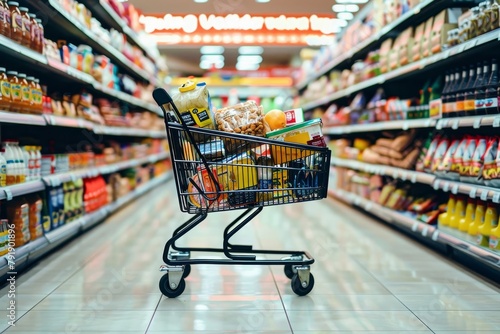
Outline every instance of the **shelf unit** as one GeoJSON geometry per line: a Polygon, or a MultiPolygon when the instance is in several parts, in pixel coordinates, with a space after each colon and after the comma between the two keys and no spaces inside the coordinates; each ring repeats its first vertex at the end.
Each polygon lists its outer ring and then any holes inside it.
{"type": "Polygon", "coordinates": [[[447,66],[453,63],[458,56],[468,56],[473,54],[490,48],[500,40],[500,28],[472,39],[465,43],[453,47],[441,52],[415,62],[410,63],[396,69],[338,91],[325,96],[321,98],[304,104],[302,108],[305,110],[309,110],[351,95],[365,89],[382,85],[387,82],[398,80],[412,76],[412,75],[425,73],[433,71],[437,67],[447,66]]]}
{"type": "Polygon", "coordinates": [[[357,124],[338,126],[327,127],[323,128],[323,133],[329,135],[341,135],[368,132],[374,132],[388,130],[406,130],[416,128],[433,128],[439,130],[449,128],[455,130],[462,128],[471,128],[478,129],[481,127],[500,127],[500,115],[489,115],[485,116],[473,116],[437,119],[422,119],[400,120],[362,124],[357,124]]]}
{"type": "MultiPolygon", "coordinates": [[[[20,269],[22,266],[33,262],[59,245],[80,234],[107,218],[126,204],[138,198],[147,192],[165,182],[172,177],[172,172],[167,172],[138,187],[116,201],[65,225],[59,227],[47,233],[43,236],[27,244],[16,249],[15,256],[15,264],[16,270],[20,269]]],[[[7,255],[0,257],[0,278],[8,274],[9,270],[7,255]]]]}
{"type": "Polygon", "coordinates": [[[412,233],[416,236],[423,238],[430,242],[436,242],[448,245],[458,250],[474,257],[497,270],[500,270],[500,253],[496,253],[487,249],[474,245],[447,231],[440,230],[434,226],[426,224],[404,214],[384,207],[372,201],[368,200],[348,191],[330,189],[329,195],[339,200],[358,207],[371,214],[376,216],[386,222],[412,233]]]}

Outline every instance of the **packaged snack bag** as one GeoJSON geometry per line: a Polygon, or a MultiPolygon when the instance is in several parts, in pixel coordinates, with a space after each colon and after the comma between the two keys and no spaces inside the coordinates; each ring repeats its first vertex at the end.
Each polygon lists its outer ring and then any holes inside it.
{"type": "Polygon", "coordinates": [[[467,143],[463,153],[462,159],[460,167],[460,180],[463,182],[469,182],[470,171],[472,167],[472,159],[478,142],[477,138],[471,137],[467,138],[467,143]]]}
{"type": "Polygon", "coordinates": [[[450,142],[449,138],[443,137],[440,141],[436,148],[435,152],[432,158],[431,167],[431,172],[435,174],[438,170],[439,165],[440,166],[445,155],[448,149],[450,142]]]}
{"type": "Polygon", "coordinates": [[[482,170],[484,163],[484,157],[488,143],[488,138],[482,137],[477,139],[477,144],[473,156],[471,160],[471,167],[469,173],[469,178],[470,182],[479,184],[483,184],[483,180],[479,177],[482,175],[482,170]]]}
{"type": "Polygon", "coordinates": [[[424,171],[429,172],[431,172],[432,160],[435,152],[441,139],[441,136],[437,135],[436,135],[430,144],[423,162],[423,167],[424,171]]]}
{"type": "Polygon", "coordinates": [[[483,164],[482,177],[485,185],[493,187],[500,187],[500,181],[498,172],[499,170],[497,166],[498,156],[498,143],[499,139],[496,137],[492,137],[489,141],[484,155],[483,164]]]}
{"type": "Polygon", "coordinates": [[[460,178],[460,167],[461,169],[464,153],[469,141],[469,137],[464,137],[460,142],[460,143],[455,151],[451,160],[452,161],[451,168],[450,172],[447,175],[449,179],[455,180],[459,180],[460,178]]]}
{"type": "Polygon", "coordinates": [[[454,139],[449,146],[440,164],[437,168],[437,170],[435,174],[443,178],[450,178],[450,175],[447,175],[451,172],[452,162],[453,156],[455,152],[460,144],[460,140],[456,139],[454,139]]]}

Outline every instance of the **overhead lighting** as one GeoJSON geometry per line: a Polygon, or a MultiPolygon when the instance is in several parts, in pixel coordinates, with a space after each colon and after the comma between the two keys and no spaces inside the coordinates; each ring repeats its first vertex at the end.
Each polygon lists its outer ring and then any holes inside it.
{"type": "Polygon", "coordinates": [[[259,46],[243,46],[238,49],[239,54],[246,55],[259,55],[263,53],[263,48],[259,46]]]}
{"type": "Polygon", "coordinates": [[[337,3],[342,4],[352,3],[359,4],[364,4],[368,2],[370,0],[336,0],[337,3]]]}
{"type": "Polygon", "coordinates": [[[257,3],[266,3],[270,2],[270,0],[256,0],[257,3]]]}
{"type": "Polygon", "coordinates": [[[354,4],[350,4],[342,5],[337,4],[332,6],[332,10],[335,12],[355,12],[359,11],[359,6],[354,4]]]}
{"type": "Polygon", "coordinates": [[[220,55],[202,55],[200,59],[201,59],[202,63],[203,61],[220,62],[224,62],[224,56],[220,55]]]}
{"type": "Polygon", "coordinates": [[[200,48],[200,52],[203,54],[220,54],[224,53],[224,49],[225,50],[223,46],[204,46],[200,48]]]}
{"type": "Polygon", "coordinates": [[[248,71],[255,70],[259,69],[260,65],[258,64],[254,64],[242,63],[238,62],[236,65],[236,69],[242,71],[248,71]]]}
{"type": "Polygon", "coordinates": [[[195,3],[204,3],[208,2],[208,0],[194,0],[195,3]]]}
{"type": "Polygon", "coordinates": [[[238,56],[237,61],[243,63],[253,64],[257,64],[261,63],[263,59],[261,56],[257,55],[240,55],[242,56],[238,56]]]}
{"type": "Polygon", "coordinates": [[[337,13],[337,17],[341,19],[347,20],[351,20],[355,17],[354,16],[351,12],[340,12],[342,13],[337,13]]]}

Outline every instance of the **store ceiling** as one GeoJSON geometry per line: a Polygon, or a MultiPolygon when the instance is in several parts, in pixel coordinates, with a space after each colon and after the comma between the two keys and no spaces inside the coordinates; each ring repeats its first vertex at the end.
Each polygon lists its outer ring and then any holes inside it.
{"type": "MultiPolygon", "coordinates": [[[[220,15],[233,14],[270,15],[302,15],[309,16],[314,14],[319,15],[336,15],[332,10],[332,6],[337,3],[336,0],[272,0],[266,3],[258,3],[254,0],[209,0],[205,3],[197,3],[193,0],[160,0],[130,0],[128,1],[141,10],[145,15],[167,13],[174,15],[199,14],[216,14],[220,15]]],[[[199,47],[182,45],[183,46],[161,46],[160,51],[167,56],[167,64],[171,72],[181,72],[185,74],[199,75],[205,72],[199,68],[200,56],[199,47]]],[[[264,46],[262,68],[269,66],[288,66],[294,58],[297,58],[303,46],[264,46]]],[[[224,68],[234,68],[238,54],[238,46],[226,46],[226,51],[224,52],[225,62],[224,68]]]]}

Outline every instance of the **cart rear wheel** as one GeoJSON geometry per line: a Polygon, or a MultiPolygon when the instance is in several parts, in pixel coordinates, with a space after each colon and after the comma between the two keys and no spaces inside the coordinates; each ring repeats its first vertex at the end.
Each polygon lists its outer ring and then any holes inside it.
{"type": "Polygon", "coordinates": [[[287,278],[292,279],[293,277],[296,273],[296,270],[294,273],[293,266],[290,264],[286,264],[284,267],[284,272],[287,278]]]}
{"type": "Polygon", "coordinates": [[[163,295],[164,295],[169,298],[175,298],[182,294],[185,289],[185,283],[184,278],[181,279],[177,287],[173,288],[170,286],[168,273],[164,275],[160,278],[159,284],[159,288],[163,295]]]}
{"type": "Polygon", "coordinates": [[[184,264],[183,278],[184,278],[188,277],[191,271],[191,266],[190,264],[186,264],[185,266],[184,264]]]}
{"type": "Polygon", "coordinates": [[[298,295],[299,296],[304,296],[308,294],[313,288],[314,284],[314,278],[312,274],[309,274],[309,283],[306,287],[302,286],[302,284],[298,276],[298,274],[294,274],[291,281],[291,287],[294,293],[298,295]]]}

